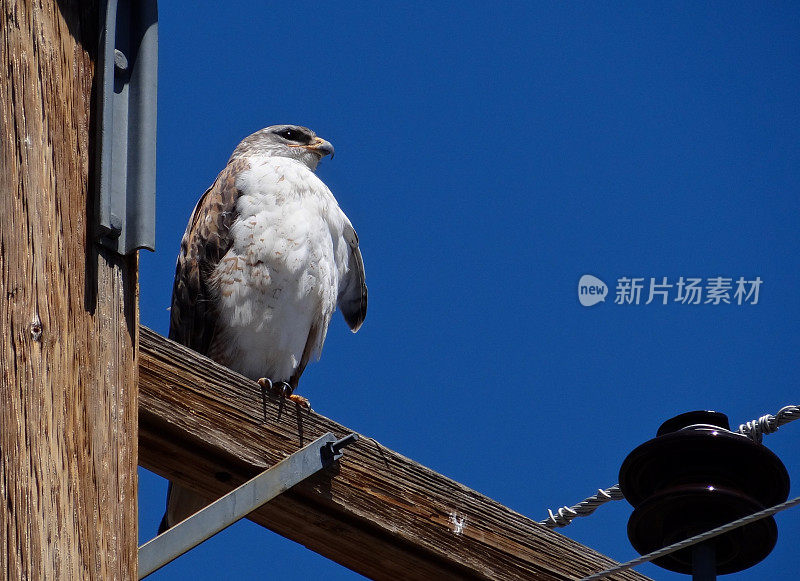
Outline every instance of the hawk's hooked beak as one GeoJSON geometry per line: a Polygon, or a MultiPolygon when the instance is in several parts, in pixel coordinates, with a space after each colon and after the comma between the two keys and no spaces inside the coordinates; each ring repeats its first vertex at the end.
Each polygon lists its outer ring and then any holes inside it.
{"type": "Polygon", "coordinates": [[[316,137],[312,143],[307,145],[291,145],[294,147],[300,147],[314,152],[323,157],[329,155],[333,158],[334,154],[334,148],[332,144],[326,140],[316,137]]]}

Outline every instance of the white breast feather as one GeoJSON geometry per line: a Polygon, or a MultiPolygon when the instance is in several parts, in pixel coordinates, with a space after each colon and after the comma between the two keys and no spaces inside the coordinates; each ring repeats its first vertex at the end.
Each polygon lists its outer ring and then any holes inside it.
{"type": "Polygon", "coordinates": [[[224,330],[223,343],[231,368],[251,378],[267,377],[276,381],[287,381],[300,362],[312,324],[318,328],[312,359],[319,357],[332,313],[335,309],[339,282],[347,271],[348,246],[343,236],[344,228],[349,222],[330,191],[316,175],[300,162],[283,158],[251,158],[250,167],[237,178],[236,186],[243,192],[237,202],[238,217],[232,227],[233,246],[216,268],[213,276],[219,300],[219,326],[224,330]]]}

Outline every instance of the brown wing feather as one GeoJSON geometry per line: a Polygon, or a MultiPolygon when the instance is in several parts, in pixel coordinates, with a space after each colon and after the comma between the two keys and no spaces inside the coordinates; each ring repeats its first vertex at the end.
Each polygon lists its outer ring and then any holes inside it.
{"type": "Polygon", "coordinates": [[[231,161],[218,176],[214,183],[203,195],[194,209],[182,241],[176,268],[171,307],[169,338],[204,354],[208,354],[217,329],[217,317],[215,294],[210,282],[210,277],[214,269],[230,248],[232,244],[230,229],[236,217],[235,205],[240,193],[235,184],[237,175],[249,166],[246,160],[237,159],[231,161]]]}
{"type": "MultiPolygon", "coordinates": [[[[210,277],[214,269],[230,248],[232,244],[230,229],[236,217],[235,205],[240,193],[235,184],[237,174],[250,166],[245,160],[238,159],[231,161],[197,203],[183,237],[177,263],[171,304],[169,337],[201,353],[215,357],[210,353],[217,330],[217,317],[215,294],[210,282],[210,277]]],[[[207,504],[207,500],[192,491],[170,482],[167,498],[167,508],[158,531],[160,533],[189,516],[207,504]]]]}

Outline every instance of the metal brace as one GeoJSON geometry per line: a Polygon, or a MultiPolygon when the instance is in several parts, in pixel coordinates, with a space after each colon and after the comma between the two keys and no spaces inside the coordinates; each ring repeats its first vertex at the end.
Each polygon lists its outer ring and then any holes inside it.
{"type": "Polygon", "coordinates": [[[139,547],[138,552],[138,579],[142,579],[229,526],[288,489],[341,458],[343,448],[358,440],[358,435],[353,433],[339,440],[329,432],[181,522],[139,547]]]}
{"type": "Polygon", "coordinates": [[[98,54],[98,81],[99,111],[97,127],[97,188],[95,209],[98,241],[121,254],[129,254],[140,248],[155,249],[156,125],[158,30],[157,0],[104,0],[98,54]]]}

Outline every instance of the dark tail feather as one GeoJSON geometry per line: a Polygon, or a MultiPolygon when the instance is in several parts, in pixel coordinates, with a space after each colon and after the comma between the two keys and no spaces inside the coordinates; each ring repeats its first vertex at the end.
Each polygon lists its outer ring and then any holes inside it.
{"type": "Polygon", "coordinates": [[[173,485],[170,480],[168,487],[166,499],[166,503],[165,512],[159,525],[157,534],[161,534],[172,526],[168,521],[168,509],[173,485]]]}
{"type": "Polygon", "coordinates": [[[167,522],[167,518],[165,514],[160,523],[157,534],[159,535],[161,534],[170,528],[170,526],[167,522]]]}
{"type": "Polygon", "coordinates": [[[210,501],[202,496],[183,486],[177,485],[170,481],[168,488],[165,514],[159,526],[158,533],[160,534],[189,517],[207,505],[210,501]]]}

